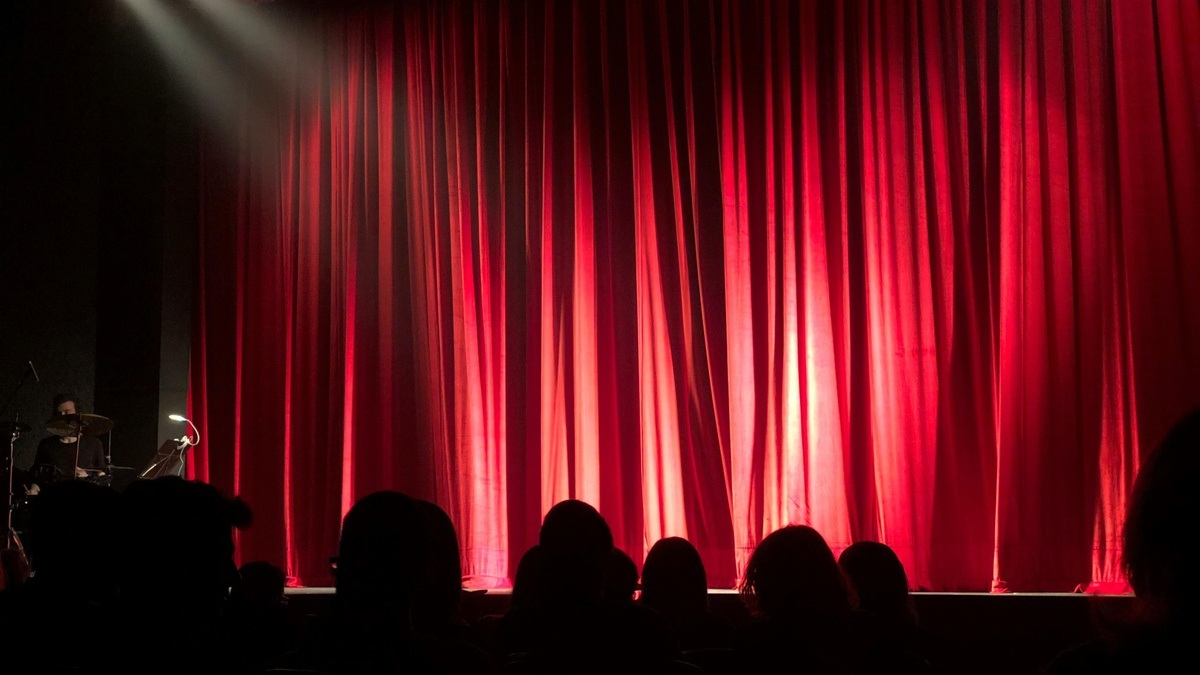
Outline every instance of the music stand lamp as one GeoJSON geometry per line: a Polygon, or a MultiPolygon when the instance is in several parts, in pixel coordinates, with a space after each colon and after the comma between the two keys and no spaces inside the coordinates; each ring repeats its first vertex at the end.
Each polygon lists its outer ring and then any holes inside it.
{"type": "Polygon", "coordinates": [[[177,422],[185,422],[191,427],[191,431],[195,436],[194,441],[189,434],[177,439],[170,439],[162,444],[151,461],[138,477],[142,479],[151,479],[171,475],[182,477],[186,467],[185,459],[188,448],[198,445],[200,440],[200,433],[193,423],[188,419],[180,415],[172,414],[168,418],[177,422]]]}

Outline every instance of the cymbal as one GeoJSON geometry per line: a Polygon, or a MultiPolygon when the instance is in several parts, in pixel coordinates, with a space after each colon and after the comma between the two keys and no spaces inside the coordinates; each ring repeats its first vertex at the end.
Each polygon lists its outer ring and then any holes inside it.
{"type": "Polygon", "coordinates": [[[61,415],[52,418],[46,422],[45,427],[47,431],[59,436],[67,436],[74,435],[81,426],[81,416],[77,415],[61,415]]]}
{"type": "Polygon", "coordinates": [[[97,436],[105,434],[113,428],[113,423],[111,419],[102,416],[91,414],[74,414],[54,417],[46,423],[46,430],[61,437],[72,436],[78,433],[88,436],[97,436]]]}
{"type": "Polygon", "coordinates": [[[30,431],[31,427],[27,424],[20,422],[6,422],[0,422],[0,434],[5,436],[15,434],[24,433],[30,431]]]}

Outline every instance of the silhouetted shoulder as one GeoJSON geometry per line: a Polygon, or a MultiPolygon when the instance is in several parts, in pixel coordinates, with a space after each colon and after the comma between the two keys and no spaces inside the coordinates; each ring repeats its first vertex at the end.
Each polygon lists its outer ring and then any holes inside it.
{"type": "Polygon", "coordinates": [[[1099,639],[1069,648],[1060,653],[1043,668],[1042,675],[1063,675],[1147,673],[1194,672],[1200,668],[1200,626],[1194,624],[1167,631],[1129,631],[1112,640],[1099,639]]]}
{"type": "Polygon", "coordinates": [[[1102,640],[1063,651],[1045,667],[1046,673],[1194,672],[1200,665],[1200,594],[1194,581],[1200,566],[1200,531],[1196,526],[1200,511],[1200,408],[1181,418],[1144,459],[1139,467],[1122,532],[1122,559],[1125,572],[1135,594],[1131,617],[1104,629],[1102,640]]]}

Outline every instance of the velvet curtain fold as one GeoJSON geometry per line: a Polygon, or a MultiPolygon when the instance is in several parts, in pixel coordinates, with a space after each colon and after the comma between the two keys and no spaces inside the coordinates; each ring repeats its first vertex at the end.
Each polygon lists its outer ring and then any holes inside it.
{"type": "Polygon", "coordinates": [[[618,545],[638,560],[659,537],[686,536],[702,551],[712,586],[732,586],[755,543],[786,523],[813,524],[837,551],[858,539],[880,539],[897,550],[915,586],[936,590],[1068,591],[1081,584],[1120,589],[1120,526],[1137,463],[1176,417],[1200,402],[1200,277],[1190,267],[1200,256],[1200,41],[1200,4],[1188,0],[1009,2],[740,2],[732,1],[462,2],[296,7],[316,36],[273,87],[244,87],[236,126],[209,129],[202,160],[199,289],[189,406],[207,441],[191,455],[192,475],[244,496],[257,519],[239,538],[240,557],[283,563],[296,584],[327,585],[341,516],[357,496],[393,488],[439,503],[456,523],[469,585],[506,586],[548,507],[567,497],[588,500],[607,517],[618,545]]]}

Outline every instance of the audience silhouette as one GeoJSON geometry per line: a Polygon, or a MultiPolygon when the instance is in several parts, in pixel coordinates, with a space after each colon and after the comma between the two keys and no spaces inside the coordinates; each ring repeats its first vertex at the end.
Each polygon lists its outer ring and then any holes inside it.
{"type": "Polygon", "coordinates": [[[1044,672],[1054,675],[1073,675],[1077,673],[1192,672],[1198,667],[1200,644],[1195,640],[1200,631],[1200,593],[1194,583],[1200,571],[1200,488],[1200,408],[1180,419],[1143,461],[1137,473],[1123,529],[1123,563],[1128,580],[1134,591],[1134,612],[1131,618],[1098,626],[1102,638],[1064,651],[1047,665],[1044,672]]]}
{"type": "Polygon", "coordinates": [[[297,646],[293,637],[300,633],[301,628],[287,611],[287,598],[285,594],[287,579],[286,573],[273,563],[259,560],[243,564],[239,569],[239,574],[230,590],[227,617],[227,634],[231,648],[248,671],[257,672],[269,666],[275,658],[297,646]]]}
{"type": "Polygon", "coordinates": [[[418,633],[431,637],[466,642],[483,648],[482,639],[476,630],[463,619],[459,612],[463,591],[463,573],[457,534],[449,515],[440,507],[429,501],[415,500],[429,535],[429,553],[422,583],[417,588],[413,604],[413,616],[414,628],[418,633]]]}
{"type": "Polygon", "coordinates": [[[239,499],[226,497],[213,485],[171,476],[131,483],[121,495],[121,517],[117,539],[118,563],[116,577],[121,599],[114,655],[120,655],[122,668],[141,672],[160,671],[166,663],[179,672],[226,673],[242,662],[226,634],[229,591],[239,580],[235,559],[234,529],[250,526],[251,510],[239,499]]]}
{"type": "Polygon", "coordinates": [[[115,581],[117,566],[114,525],[117,521],[119,494],[109,488],[82,481],[65,481],[45,487],[32,508],[24,542],[30,565],[37,572],[24,583],[0,594],[0,633],[10,648],[3,651],[15,671],[55,673],[78,672],[92,668],[112,651],[112,618],[117,609],[118,589],[115,581]]]}
{"type": "MultiPolygon", "coordinates": [[[[344,516],[334,564],[335,590],[332,611],[308,631],[288,611],[285,570],[265,559],[235,567],[234,531],[252,524],[249,506],[205,483],[170,476],[132,483],[122,492],[84,481],[65,481],[45,488],[31,511],[24,540],[30,574],[5,570],[12,578],[0,594],[0,626],[9,665],[22,671],[79,675],[109,671],[265,675],[373,675],[385,673],[622,673],[708,674],[793,671],[842,675],[951,672],[944,642],[921,626],[903,564],[893,549],[881,542],[859,540],[836,557],[820,533],[808,525],[789,525],[770,533],[753,549],[739,590],[750,620],[736,625],[710,610],[706,569],[696,548],[681,536],[661,539],[647,552],[639,583],[638,562],[614,545],[609,525],[595,508],[580,500],[562,500],[546,512],[535,544],[520,558],[507,611],[472,621],[463,615],[463,566],[456,529],[447,512],[435,504],[387,489],[361,497],[344,516]]],[[[1125,571],[1135,591],[1136,614],[1124,623],[1103,625],[1103,638],[1062,652],[1042,669],[1046,675],[1192,670],[1197,656],[1197,592],[1190,583],[1198,568],[1200,497],[1193,485],[1200,472],[1200,410],[1181,420],[1144,460],[1136,478],[1123,533],[1125,571]]]]}
{"type": "Polygon", "coordinates": [[[507,612],[487,614],[476,620],[475,625],[483,645],[489,654],[510,660],[510,647],[513,638],[509,635],[515,620],[508,615],[515,610],[518,617],[521,613],[530,611],[541,592],[539,588],[540,564],[539,546],[535,544],[526,550],[519,560],[511,589],[507,612]]]}
{"type": "Polygon", "coordinates": [[[618,548],[614,547],[610,553],[604,573],[603,598],[607,600],[623,602],[633,602],[637,593],[639,576],[637,565],[628,554],[618,548]]]}
{"type": "Polygon", "coordinates": [[[439,544],[429,522],[437,520],[431,509],[396,491],[379,491],[359,499],[344,517],[335,568],[335,608],[331,623],[322,632],[320,643],[288,655],[277,663],[275,670],[303,668],[311,672],[362,675],[389,673],[486,673],[495,670],[485,652],[469,643],[418,632],[415,618],[419,612],[429,621],[446,609],[435,610],[438,600],[418,609],[418,604],[430,600],[423,589],[429,586],[431,561],[439,544]]]}
{"type": "Polygon", "coordinates": [[[540,586],[541,568],[540,557],[540,547],[535,543],[522,556],[519,562],[512,589],[510,608],[528,608],[542,593],[540,586]]]}
{"type": "Polygon", "coordinates": [[[579,500],[566,500],[553,506],[543,519],[536,556],[525,571],[533,576],[533,586],[521,589],[522,594],[502,619],[500,647],[506,658],[505,673],[577,672],[671,672],[680,651],[668,624],[658,613],[642,605],[605,598],[605,573],[613,554],[612,536],[605,519],[591,506],[579,500]]]}
{"type": "Polygon", "coordinates": [[[706,672],[733,672],[736,665],[733,650],[733,625],[728,619],[710,610],[707,576],[700,554],[688,540],[680,537],[669,537],[660,540],[652,546],[643,565],[640,602],[662,614],[669,623],[677,638],[682,652],[681,659],[699,666],[706,672]]]}
{"type": "Polygon", "coordinates": [[[853,602],[852,590],[827,543],[817,530],[805,525],[789,525],[773,532],[763,539],[753,552],[746,566],[741,592],[755,619],[739,631],[737,647],[748,670],[763,672],[801,671],[811,673],[851,673],[856,672],[855,651],[851,649],[849,626],[853,602]]]}
{"type": "Polygon", "coordinates": [[[911,597],[907,574],[900,559],[892,549],[884,543],[872,541],[859,541],[846,548],[839,556],[838,563],[853,587],[857,600],[857,610],[852,616],[855,643],[859,646],[862,660],[859,668],[867,672],[918,673],[940,672],[935,667],[937,649],[932,636],[921,630],[916,609],[911,597]]]}

